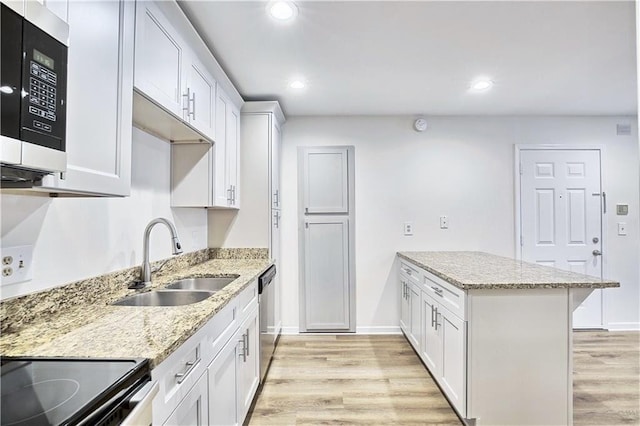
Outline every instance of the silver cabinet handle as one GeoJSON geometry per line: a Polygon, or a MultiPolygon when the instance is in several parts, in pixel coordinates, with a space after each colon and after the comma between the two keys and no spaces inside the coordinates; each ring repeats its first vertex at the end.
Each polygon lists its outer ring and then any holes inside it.
{"type": "Polygon", "coordinates": [[[274,205],[278,207],[279,207],[280,202],[279,197],[279,190],[276,190],[274,193],[274,205]]]}
{"type": "Polygon", "coordinates": [[[592,253],[595,256],[600,256],[602,255],[601,251],[596,249],[597,250],[593,250],[592,253]]]}
{"type": "Polygon", "coordinates": [[[431,305],[431,327],[433,328],[436,322],[435,315],[436,310],[435,310],[433,305],[431,305]]]}
{"type": "Polygon", "coordinates": [[[603,191],[602,193],[592,193],[592,196],[601,196],[603,200],[603,213],[606,214],[607,210],[606,196],[606,192],[603,191]]]}
{"type": "Polygon", "coordinates": [[[190,88],[187,88],[187,91],[185,95],[184,93],[181,97],[186,98],[186,106],[183,106],[182,110],[185,111],[186,111],[187,118],[189,117],[190,113],[190,101],[191,95],[190,88]]]}
{"type": "Polygon", "coordinates": [[[440,288],[433,286],[430,287],[435,291],[435,292],[438,296],[443,297],[443,290],[440,288]]]}
{"type": "Polygon", "coordinates": [[[199,358],[195,360],[197,361],[190,361],[185,363],[186,368],[183,372],[179,373],[176,373],[175,376],[177,379],[177,383],[180,385],[193,370],[198,363],[199,362],[199,358]]]}
{"type": "Polygon", "coordinates": [[[239,356],[243,358],[243,362],[246,362],[247,357],[245,341],[245,334],[243,334],[242,337],[242,339],[238,341],[238,343],[242,343],[242,350],[239,356]]]}
{"type": "Polygon", "coordinates": [[[274,226],[277,228],[279,228],[279,222],[280,216],[279,212],[276,211],[274,215],[274,226]]]}
{"type": "Polygon", "coordinates": [[[410,269],[406,268],[405,271],[408,275],[412,275],[412,273],[410,269]]]}
{"type": "Polygon", "coordinates": [[[438,323],[438,316],[441,316],[442,314],[438,312],[438,308],[436,306],[435,319],[435,329],[437,332],[439,324],[441,327],[441,325],[442,324],[438,323]]]}
{"type": "Polygon", "coordinates": [[[245,349],[246,356],[245,358],[250,356],[249,347],[249,329],[247,329],[247,333],[242,336],[245,338],[246,342],[244,345],[245,349]]]}
{"type": "Polygon", "coordinates": [[[192,95],[191,99],[189,101],[191,104],[193,108],[192,109],[189,113],[194,121],[196,118],[196,95],[195,91],[192,95]]]}
{"type": "Polygon", "coordinates": [[[233,185],[231,186],[232,196],[232,204],[235,205],[236,203],[236,189],[235,185],[233,185]]]}
{"type": "Polygon", "coordinates": [[[232,201],[231,188],[230,186],[227,190],[227,201],[230,205],[232,201]]]}

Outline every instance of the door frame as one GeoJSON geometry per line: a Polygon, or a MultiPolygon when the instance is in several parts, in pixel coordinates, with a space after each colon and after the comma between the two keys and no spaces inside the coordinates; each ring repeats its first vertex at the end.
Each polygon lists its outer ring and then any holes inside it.
{"type": "MultiPolygon", "coordinates": [[[[520,172],[521,152],[534,150],[543,151],[557,150],[594,151],[598,151],[600,155],[600,178],[601,192],[605,192],[606,183],[605,162],[606,146],[599,144],[514,144],[514,188],[515,192],[514,203],[515,229],[515,258],[522,261],[522,247],[520,243],[522,235],[521,212],[521,176],[520,172]]],[[[601,245],[603,254],[601,258],[602,264],[602,278],[607,275],[608,243],[608,237],[606,215],[601,208],[601,245]]],[[[603,328],[608,330],[608,322],[606,306],[607,293],[602,291],[601,309],[602,311],[603,328]]]]}
{"type": "Polygon", "coordinates": [[[298,273],[299,333],[327,333],[332,334],[356,332],[356,281],[355,232],[356,222],[355,187],[355,145],[310,145],[308,146],[298,146],[297,153],[297,172],[298,204],[297,212],[298,220],[298,273]],[[345,215],[341,213],[311,214],[311,216],[348,216],[348,225],[349,285],[349,329],[334,331],[327,331],[317,330],[307,331],[306,317],[305,266],[304,262],[305,242],[304,232],[305,226],[304,192],[303,177],[303,164],[305,151],[309,149],[343,149],[347,149],[348,195],[349,214],[345,215]]]}

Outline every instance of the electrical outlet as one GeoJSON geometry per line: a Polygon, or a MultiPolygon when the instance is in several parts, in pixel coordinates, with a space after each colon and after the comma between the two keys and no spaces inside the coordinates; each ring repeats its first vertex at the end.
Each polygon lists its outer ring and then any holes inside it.
{"type": "Polygon", "coordinates": [[[409,236],[413,235],[413,226],[412,222],[405,222],[404,225],[404,234],[405,236],[409,236]]]}
{"type": "Polygon", "coordinates": [[[440,216],[440,229],[448,229],[449,227],[448,217],[446,216],[440,216]]]}
{"type": "Polygon", "coordinates": [[[0,281],[1,285],[6,285],[28,281],[32,280],[33,272],[32,264],[33,250],[33,246],[18,246],[16,247],[8,247],[2,248],[2,274],[0,281]]]}
{"type": "Polygon", "coordinates": [[[626,223],[618,222],[618,235],[621,236],[626,236],[627,234],[626,223]]]}

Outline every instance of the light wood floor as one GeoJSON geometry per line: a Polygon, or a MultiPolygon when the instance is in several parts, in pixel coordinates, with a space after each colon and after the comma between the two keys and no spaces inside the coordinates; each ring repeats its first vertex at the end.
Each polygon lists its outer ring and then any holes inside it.
{"type": "MultiPolygon", "coordinates": [[[[416,355],[403,336],[325,335],[306,335],[302,336],[282,336],[265,383],[246,422],[250,425],[291,425],[334,424],[399,425],[422,424],[460,425],[461,423],[416,355]]],[[[640,333],[579,332],[574,334],[574,421],[576,425],[599,425],[640,424],[639,410],[640,398],[640,333]]]]}

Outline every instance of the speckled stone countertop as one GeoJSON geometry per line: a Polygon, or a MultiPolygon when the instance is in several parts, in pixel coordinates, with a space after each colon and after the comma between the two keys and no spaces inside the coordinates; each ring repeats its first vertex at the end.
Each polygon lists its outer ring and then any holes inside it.
{"type": "MultiPolygon", "coordinates": [[[[105,278],[93,283],[93,292],[104,290],[104,295],[91,302],[79,303],[71,285],[27,296],[33,299],[28,303],[35,304],[39,298],[43,305],[52,304],[51,299],[63,300],[67,291],[68,306],[58,306],[54,314],[50,309],[45,317],[5,327],[0,338],[0,353],[4,356],[32,356],[108,358],[146,358],[150,360],[152,368],[161,362],[272,264],[266,256],[246,256],[251,258],[233,258],[228,251],[220,253],[211,251],[216,258],[208,260],[200,258],[201,263],[167,268],[162,275],[153,277],[153,289],[164,287],[169,283],[182,278],[233,275],[240,275],[232,283],[203,301],[189,305],[170,307],[152,307],[112,306],[112,302],[139,291],[127,289],[127,281],[109,282],[105,278]]],[[[3,301],[3,311],[20,310],[10,305],[17,305],[23,301],[3,301]]],[[[131,275],[130,270],[119,272],[124,276],[131,275]]],[[[2,318],[6,322],[11,315],[2,318]]]]}
{"type": "Polygon", "coordinates": [[[483,289],[520,289],[543,288],[596,288],[619,287],[619,282],[601,279],[586,275],[569,272],[554,268],[530,263],[481,252],[455,252],[397,252],[398,256],[430,272],[457,287],[464,290],[483,289]]]}

